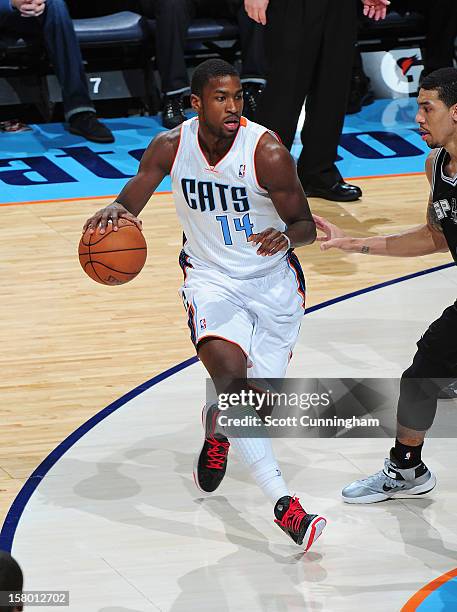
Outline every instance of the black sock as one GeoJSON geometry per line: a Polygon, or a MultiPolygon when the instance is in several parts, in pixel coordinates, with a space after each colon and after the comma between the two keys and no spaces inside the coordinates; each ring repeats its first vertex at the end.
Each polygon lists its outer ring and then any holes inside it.
{"type": "Polygon", "coordinates": [[[414,467],[418,465],[421,461],[421,454],[423,443],[417,446],[410,446],[402,444],[397,438],[395,441],[395,446],[392,450],[394,457],[400,468],[406,469],[414,467]]]}

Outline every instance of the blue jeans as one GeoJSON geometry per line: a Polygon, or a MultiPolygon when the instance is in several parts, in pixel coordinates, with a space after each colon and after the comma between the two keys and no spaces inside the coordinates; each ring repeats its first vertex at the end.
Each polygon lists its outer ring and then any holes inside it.
{"type": "Polygon", "coordinates": [[[43,14],[37,18],[23,18],[17,11],[0,15],[0,38],[5,32],[9,36],[18,34],[25,38],[29,36],[35,37],[40,35],[44,40],[49,59],[51,62],[62,89],[62,97],[66,120],[77,113],[87,111],[94,111],[94,107],[89,95],[88,87],[80,50],[71,18],[64,0],[46,0],[46,8],[43,14]]]}

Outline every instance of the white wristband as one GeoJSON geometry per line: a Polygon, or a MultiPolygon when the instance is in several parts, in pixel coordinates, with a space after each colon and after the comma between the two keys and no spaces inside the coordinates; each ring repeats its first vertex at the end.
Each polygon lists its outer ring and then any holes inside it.
{"type": "Polygon", "coordinates": [[[284,233],[281,234],[286,238],[287,242],[288,240],[288,245],[287,249],[288,251],[291,247],[291,241],[289,237],[284,233]]]}

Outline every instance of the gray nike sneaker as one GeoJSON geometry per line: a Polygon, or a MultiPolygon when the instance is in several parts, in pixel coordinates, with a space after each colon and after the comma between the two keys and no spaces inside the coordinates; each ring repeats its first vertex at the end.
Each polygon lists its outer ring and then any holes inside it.
{"type": "Polygon", "coordinates": [[[364,504],[378,502],[397,497],[406,497],[426,494],[436,486],[436,478],[423,462],[413,468],[401,469],[397,464],[391,450],[390,459],[385,459],[384,469],[367,478],[355,481],[344,488],[342,492],[343,501],[347,503],[364,504]]]}

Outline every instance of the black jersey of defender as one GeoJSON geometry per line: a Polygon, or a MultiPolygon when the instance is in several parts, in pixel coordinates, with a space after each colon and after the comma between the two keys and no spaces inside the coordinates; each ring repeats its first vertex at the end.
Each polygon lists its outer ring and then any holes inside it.
{"type": "Polygon", "coordinates": [[[441,226],[453,259],[457,264],[457,175],[453,178],[446,176],[444,170],[449,160],[449,155],[445,149],[441,148],[435,158],[433,171],[432,194],[434,211],[441,226]]]}

